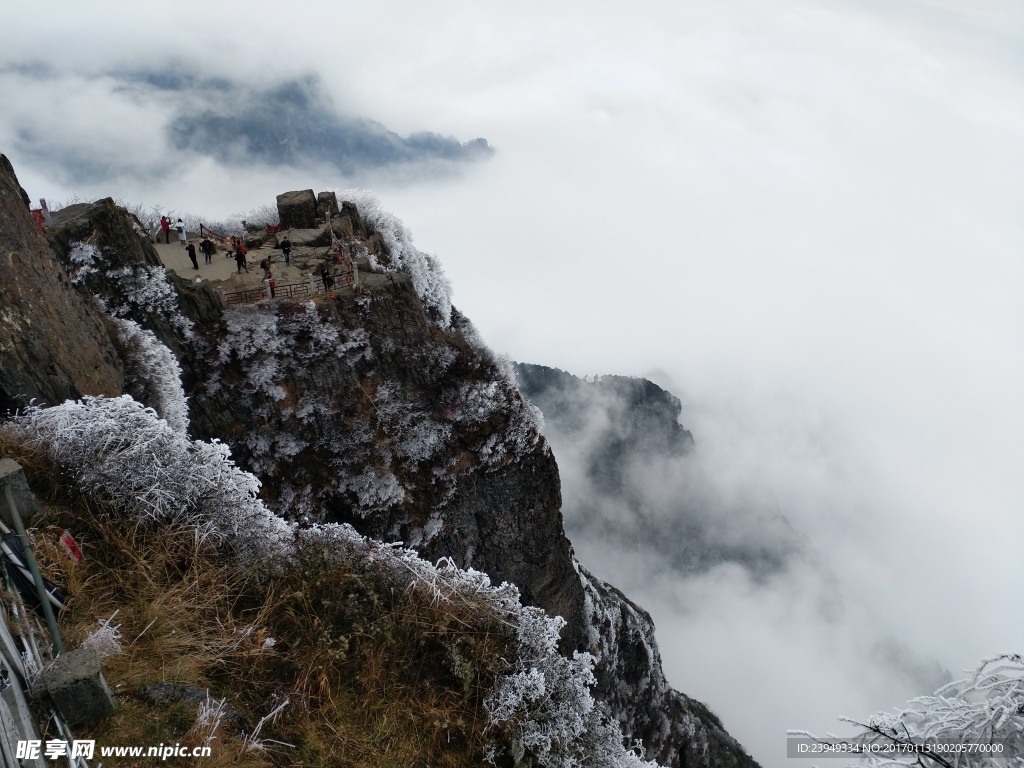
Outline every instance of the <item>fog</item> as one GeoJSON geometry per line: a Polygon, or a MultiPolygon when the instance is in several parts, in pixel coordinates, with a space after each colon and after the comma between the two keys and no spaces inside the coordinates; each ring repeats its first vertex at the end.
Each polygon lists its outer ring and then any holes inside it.
{"type": "MultiPolygon", "coordinates": [[[[763,766],[783,763],[786,728],[837,729],[834,718],[900,705],[943,668],[955,674],[990,654],[1018,650],[1022,634],[1024,466],[1024,306],[1021,302],[1024,192],[1024,11],[1011,0],[811,0],[611,3],[418,4],[395,0],[352,9],[313,1],[296,17],[239,3],[182,3],[159,17],[137,4],[109,2],[41,11],[26,5],[4,9],[9,41],[0,55],[0,144],[32,199],[110,196],[216,218],[266,204],[285,189],[369,187],[412,229],[419,248],[439,255],[455,287],[455,301],[498,352],[577,373],[646,375],[682,399],[682,422],[696,440],[690,477],[728,518],[715,528],[741,542],[760,537],[757,509],[785,516],[806,555],[760,581],[734,563],[682,573],[660,549],[618,545],[614,537],[583,534],[576,548],[584,562],[653,612],[670,682],[707,703],[763,766]],[[247,144],[232,146],[230,129],[185,142],[173,126],[207,126],[210,111],[236,121],[247,144]],[[259,150],[252,141],[331,136],[327,152],[259,150]],[[344,145],[359,128],[385,143],[344,145]],[[475,138],[485,138],[494,154],[472,152],[475,138]],[[298,122],[277,132],[289,112],[298,122]]],[[[667,464],[635,481],[670,499],[679,490],[679,468],[667,464]]]]}

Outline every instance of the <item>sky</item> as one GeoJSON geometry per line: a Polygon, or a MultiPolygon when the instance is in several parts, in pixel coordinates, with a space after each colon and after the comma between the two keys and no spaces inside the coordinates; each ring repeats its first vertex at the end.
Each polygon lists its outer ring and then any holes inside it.
{"type": "MultiPolygon", "coordinates": [[[[454,285],[456,304],[501,354],[574,372],[647,376],[682,399],[682,423],[693,433],[701,482],[735,509],[748,503],[780,511],[822,567],[794,567],[762,584],[729,565],[696,575],[677,574],[653,553],[592,536],[576,547],[582,559],[653,612],[669,681],[708,704],[765,767],[783,764],[785,729],[842,730],[835,720],[904,704],[936,667],[958,674],[991,654],[1021,650],[1024,582],[1024,408],[1024,260],[1024,10],[1016,0],[758,0],[518,3],[385,1],[358,6],[312,1],[295,10],[185,1],[157,14],[146,3],[106,2],[5,7],[0,69],[0,145],[32,199],[111,196],[161,209],[222,217],[267,205],[283,190],[369,188],[410,228],[420,249],[438,255],[454,285]]],[[[725,521],[737,537],[761,535],[742,515],[725,521]]],[[[671,493],[674,478],[652,476],[642,481],[671,493]]]]}

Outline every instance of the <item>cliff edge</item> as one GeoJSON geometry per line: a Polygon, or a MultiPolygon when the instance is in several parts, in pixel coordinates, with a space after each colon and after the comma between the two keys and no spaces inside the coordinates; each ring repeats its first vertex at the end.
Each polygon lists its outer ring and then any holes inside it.
{"type": "MultiPolygon", "coordinates": [[[[50,287],[42,316],[60,316],[64,326],[47,326],[37,336],[41,352],[11,357],[3,381],[6,403],[45,392],[49,402],[81,394],[130,392],[188,438],[225,441],[239,465],[261,480],[260,498],[272,511],[302,527],[345,522],[372,539],[405,544],[433,562],[442,559],[516,585],[523,601],[565,621],[558,646],[567,657],[580,650],[596,657],[597,696],[620,726],[627,744],[641,738],[649,756],[668,768],[756,765],[703,706],[670,689],[665,682],[648,614],[578,564],[563,530],[558,465],[540,431],[540,413],[520,396],[511,362],[496,357],[452,303],[438,262],[413,246],[401,223],[367,199],[349,200],[348,227],[337,226],[333,237],[308,246],[316,258],[333,259],[335,239],[345,256],[365,265],[373,280],[295,300],[271,299],[229,308],[214,286],[165,272],[147,239],[139,235],[128,216],[108,199],[57,215],[48,236],[51,252],[41,247],[41,233],[3,234],[10,269],[21,285],[30,276],[50,287]],[[39,361],[59,359],[72,348],[68,361],[86,357],[55,383],[38,373],[39,361]]],[[[33,322],[40,305],[33,304],[4,322],[0,339],[11,339],[33,322]]],[[[28,219],[21,196],[5,192],[1,224],[28,219]]],[[[5,188],[18,189],[12,172],[5,188]]],[[[274,256],[270,241],[262,255],[274,256]]]]}

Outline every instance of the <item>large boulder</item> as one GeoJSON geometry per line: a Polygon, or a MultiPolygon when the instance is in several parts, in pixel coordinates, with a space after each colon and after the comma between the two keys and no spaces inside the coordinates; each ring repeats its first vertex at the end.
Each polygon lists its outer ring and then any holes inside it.
{"type": "Polygon", "coordinates": [[[124,370],[102,316],[87,297],[75,290],[47,243],[46,238],[30,214],[25,195],[6,156],[0,155],[0,325],[0,412],[25,406],[32,400],[53,404],[84,395],[117,396],[124,390],[124,370]]]}
{"type": "Polygon", "coordinates": [[[317,199],[317,212],[320,218],[326,218],[327,211],[333,216],[337,216],[339,212],[337,198],[335,192],[319,192],[317,199]]]}
{"type": "Polygon", "coordinates": [[[280,224],[283,229],[311,229],[316,227],[317,211],[317,199],[312,189],[287,192],[280,194],[276,198],[280,224]]]}
{"type": "Polygon", "coordinates": [[[343,201],[338,218],[337,223],[345,237],[349,239],[355,238],[359,238],[364,240],[368,238],[368,233],[357,208],[354,204],[348,201],[343,201]]]}

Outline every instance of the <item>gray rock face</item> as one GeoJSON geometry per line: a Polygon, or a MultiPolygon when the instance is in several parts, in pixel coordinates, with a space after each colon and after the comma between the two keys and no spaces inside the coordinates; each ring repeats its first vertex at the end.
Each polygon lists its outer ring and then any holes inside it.
{"type": "Polygon", "coordinates": [[[316,227],[317,211],[317,199],[312,189],[288,192],[278,195],[276,199],[280,223],[283,229],[312,229],[316,227]]]}
{"type": "Polygon", "coordinates": [[[197,363],[204,350],[202,332],[219,325],[222,312],[222,301],[218,292],[206,283],[196,284],[165,270],[152,243],[136,234],[129,217],[109,197],[91,204],[78,205],[54,214],[54,227],[47,233],[52,254],[71,273],[81,295],[102,297],[109,310],[120,316],[133,320],[156,334],[179,358],[187,370],[197,363]],[[96,255],[85,269],[72,258],[73,244],[87,242],[96,247],[96,255]],[[186,330],[192,323],[198,335],[186,330]]]}
{"type": "Polygon", "coordinates": [[[26,480],[23,469],[18,463],[8,458],[0,459],[0,518],[4,519],[9,527],[13,527],[13,523],[9,516],[8,506],[6,502],[6,494],[1,490],[8,485],[19,514],[24,521],[30,521],[38,512],[33,494],[26,480]]]}
{"type": "Polygon", "coordinates": [[[336,228],[340,228],[340,232],[348,239],[357,238],[363,240],[368,239],[368,233],[359,213],[357,207],[348,201],[344,201],[341,206],[341,210],[338,217],[336,228]]]}
{"type": "Polygon", "coordinates": [[[328,212],[335,217],[339,212],[337,198],[335,192],[320,192],[317,197],[317,208],[318,216],[325,219],[328,212]]]}
{"type": "Polygon", "coordinates": [[[0,412],[25,406],[32,400],[53,404],[83,395],[118,395],[122,392],[124,373],[103,319],[88,298],[75,291],[61,265],[54,259],[43,234],[24,204],[25,195],[7,158],[0,155],[0,326],[0,412]]]}
{"type": "Polygon", "coordinates": [[[646,747],[648,758],[667,768],[684,768],[688,766],[712,766],[716,768],[756,768],[757,764],[725,730],[720,720],[701,703],[671,688],[664,676],[653,622],[649,614],[614,587],[596,578],[583,567],[579,567],[587,597],[585,623],[591,641],[588,649],[597,659],[595,696],[606,704],[617,717],[623,732],[633,739],[641,739],[646,747]]]}
{"type": "Polygon", "coordinates": [[[562,650],[570,651],[585,646],[585,636],[582,583],[574,568],[571,547],[562,526],[558,467],[546,445],[542,444],[521,460],[489,472],[477,472],[460,481],[443,511],[444,527],[437,536],[418,548],[430,561],[449,556],[461,567],[471,567],[488,573],[496,582],[507,581],[518,585],[524,602],[544,607],[549,614],[562,616],[568,622],[562,633],[562,650]]]}

